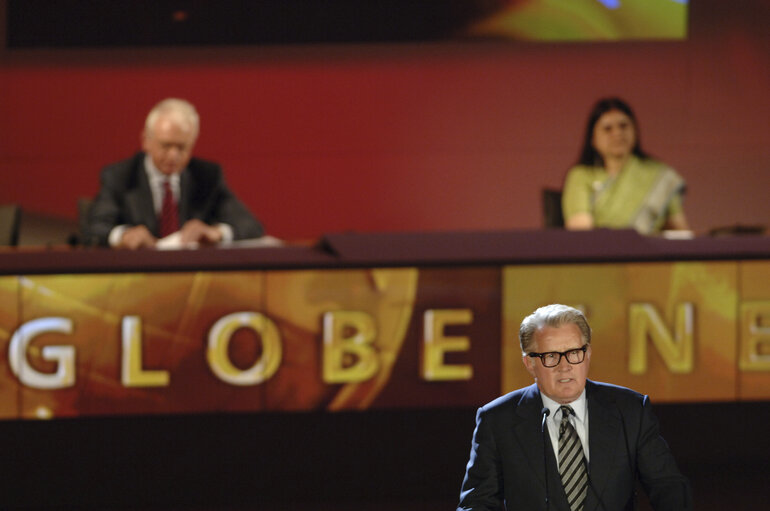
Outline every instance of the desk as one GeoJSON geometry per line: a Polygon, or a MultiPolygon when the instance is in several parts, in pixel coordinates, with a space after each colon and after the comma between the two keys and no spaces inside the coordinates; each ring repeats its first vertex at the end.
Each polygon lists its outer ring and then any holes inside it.
{"type": "Polygon", "coordinates": [[[770,237],[751,236],[670,240],[653,237],[644,237],[631,230],[599,230],[582,232],[555,230],[380,233],[338,233],[326,235],[317,245],[249,248],[234,248],[169,251],[146,250],[133,252],[96,248],[48,248],[0,249],[0,275],[67,273],[189,271],[259,269],[263,270],[360,267],[476,265],[563,263],[677,261],[700,260],[750,260],[770,258],[770,237]]]}
{"type": "Polygon", "coordinates": [[[770,399],[770,237],[708,238],[677,241],[642,237],[631,231],[552,231],[331,234],[314,246],[125,252],[100,249],[0,251],[0,379],[0,418],[41,418],[101,415],[281,411],[313,411],[472,406],[531,382],[520,361],[517,334],[520,319],[540,305],[559,301],[584,309],[594,330],[591,377],[632,387],[660,402],[770,399]]]}

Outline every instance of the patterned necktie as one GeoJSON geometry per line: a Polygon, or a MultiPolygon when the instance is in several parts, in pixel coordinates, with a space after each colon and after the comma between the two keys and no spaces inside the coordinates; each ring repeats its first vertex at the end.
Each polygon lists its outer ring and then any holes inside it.
{"type": "Polygon", "coordinates": [[[159,230],[161,238],[173,233],[179,229],[178,209],[172,193],[168,178],[163,183],[164,196],[159,220],[160,228],[159,230]]]}
{"type": "Polygon", "coordinates": [[[587,472],[582,445],[579,437],[575,429],[569,421],[569,415],[574,412],[567,406],[561,406],[562,417],[559,429],[559,443],[558,448],[559,470],[562,482],[571,511],[582,511],[586,494],[587,484],[587,472]]]}

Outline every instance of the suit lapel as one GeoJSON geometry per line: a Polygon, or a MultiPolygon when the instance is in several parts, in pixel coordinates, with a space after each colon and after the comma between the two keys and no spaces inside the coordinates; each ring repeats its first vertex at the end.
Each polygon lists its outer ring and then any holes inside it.
{"type": "Polygon", "coordinates": [[[545,489],[544,475],[545,471],[543,449],[545,448],[543,435],[540,428],[540,412],[543,406],[539,391],[536,385],[532,385],[522,397],[516,409],[515,423],[513,428],[516,438],[530,465],[533,473],[545,489]]]}
{"type": "Polygon", "coordinates": [[[126,204],[129,211],[131,219],[135,225],[146,225],[153,234],[158,235],[158,221],[154,209],[152,197],[152,193],[144,165],[144,161],[140,161],[136,171],[136,186],[126,192],[126,204]]]}
{"type": "Polygon", "coordinates": [[[538,490],[544,497],[547,487],[550,500],[549,508],[555,510],[568,509],[565,495],[557,472],[554,450],[547,430],[543,433],[541,426],[543,404],[537,384],[533,384],[529,387],[522,397],[516,409],[515,422],[513,430],[517,440],[536,482],[539,486],[538,490]],[[546,472],[548,479],[547,485],[545,480],[546,472]],[[547,457],[547,471],[545,463],[547,457]]]}
{"type": "MultiPolygon", "coordinates": [[[[588,381],[586,385],[589,420],[589,446],[590,456],[589,471],[591,484],[598,495],[602,495],[607,489],[607,483],[611,478],[612,467],[617,466],[613,461],[617,452],[623,452],[622,440],[622,431],[618,411],[613,402],[605,399],[601,392],[592,382],[588,381]]],[[[593,491],[589,489],[586,504],[586,510],[595,509],[598,503],[593,491]]]]}
{"type": "Polygon", "coordinates": [[[191,190],[194,184],[194,179],[188,169],[186,169],[181,172],[180,179],[180,195],[178,204],[180,224],[182,225],[191,218],[190,209],[190,198],[191,190]]]}

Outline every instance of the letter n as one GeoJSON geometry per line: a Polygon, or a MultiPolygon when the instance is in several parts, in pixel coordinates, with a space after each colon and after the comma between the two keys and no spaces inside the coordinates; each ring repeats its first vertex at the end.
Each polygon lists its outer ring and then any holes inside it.
{"type": "Polygon", "coordinates": [[[651,340],[670,372],[683,374],[692,372],[694,367],[694,307],[692,303],[682,303],[677,305],[675,316],[675,335],[671,333],[653,306],[646,303],[630,304],[629,313],[629,370],[631,374],[645,374],[648,366],[647,339],[651,340]]]}

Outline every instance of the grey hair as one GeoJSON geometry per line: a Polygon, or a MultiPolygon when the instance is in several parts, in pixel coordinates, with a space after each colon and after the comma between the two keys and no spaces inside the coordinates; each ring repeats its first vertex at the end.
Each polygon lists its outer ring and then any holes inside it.
{"type": "Polygon", "coordinates": [[[165,116],[169,117],[175,122],[179,124],[190,128],[196,138],[199,132],[199,116],[194,106],[186,100],[175,98],[168,98],[161,101],[152,108],[147,117],[145,123],[145,134],[150,137],[155,124],[161,116],[165,116]]]}
{"type": "Polygon", "coordinates": [[[579,310],[575,308],[560,304],[551,304],[539,308],[524,319],[521,324],[519,331],[519,339],[523,355],[529,353],[531,349],[535,332],[542,327],[547,326],[556,328],[570,323],[574,324],[579,328],[583,342],[590,345],[591,341],[591,329],[583,313],[579,310]]]}

